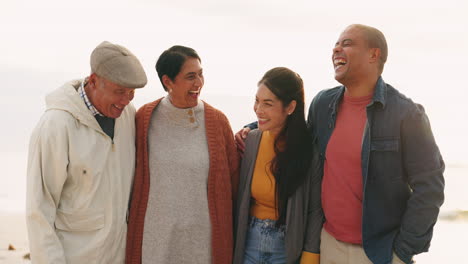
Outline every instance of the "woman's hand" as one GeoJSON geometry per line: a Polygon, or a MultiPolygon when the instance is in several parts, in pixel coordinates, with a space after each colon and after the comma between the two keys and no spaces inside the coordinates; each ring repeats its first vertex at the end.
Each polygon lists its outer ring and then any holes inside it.
{"type": "Polygon", "coordinates": [[[237,150],[240,154],[242,156],[244,152],[245,148],[245,140],[247,136],[247,135],[251,129],[247,127],[245,127],[236,133],[234,139],[235,137],[235,141],[237,149],[237,150]]]}

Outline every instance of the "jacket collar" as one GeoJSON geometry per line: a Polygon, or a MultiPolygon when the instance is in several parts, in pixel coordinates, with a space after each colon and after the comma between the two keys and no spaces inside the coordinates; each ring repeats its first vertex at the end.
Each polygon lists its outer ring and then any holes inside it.
{"type": "Polygon", "coordinates": [[[46,110],[55,109],[65,111],[71,114],[74,118],[78,120],[82,123],[100,132],[104,133],[96,120],[77,91],[83,80],[74,80],[65,84],[61,87],[52,92],[46,96],[46,110]]]}
{"type": "Polygon", "coordinates": [[[380,76],[377,82],[375,87],[374,94],[371,104],[378,102],[379,103],[382,105],[382,108],[385,108],[386,102],[386,84],[383,80],[381,76],[380,76]]]}
{"type": "MultiPolygon", "coordinates": [[[[381,76],[380,76],[375,86],[374,93],[372,100],[369,106],[373,105],[374,103],[378,103],[382,105],[382,108],[385,108],[386,102],[386,84],[383,80],[381,76]]],[[[340,86],[337,93],[334,96],[329,105],[329,109],[330,107],[332,109],[332,113],[335,113],[339,102],[343,95],[345,90],[345,86],[340,86]]]]}

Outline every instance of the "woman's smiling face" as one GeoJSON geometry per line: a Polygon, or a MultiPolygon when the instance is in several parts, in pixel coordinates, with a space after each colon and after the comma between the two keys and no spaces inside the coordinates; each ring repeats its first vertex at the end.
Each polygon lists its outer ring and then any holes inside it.
{"type": "Polygon", "coordinates": [[[188,57],[181,68],[180,72],[176,76],[173,81],[166,76],[163,76],[163,80],[166,87],[168,88],[170,101],[175,107],[180,108],[188,108],[196,106],[198,103],[198,99],[202,88],[204,84],[204,80],[203,71],[200,61],[196,58],[188,57]]]}
{"type": "Polygon", "coordinates": [[[291,103],[285,107],[282,102],[278,99],[276,95],[272,93],[268,87],[264,84],[260,82],[257,92],[254,106],[254,110],[257,116],[258,120],[258,126],[260,130],[265,131],[270,131],[271,133],[278,134],[282,129],[286,123],[286,120],[289,114],[293,112],[295,107],[295,103],[291,103]]]}

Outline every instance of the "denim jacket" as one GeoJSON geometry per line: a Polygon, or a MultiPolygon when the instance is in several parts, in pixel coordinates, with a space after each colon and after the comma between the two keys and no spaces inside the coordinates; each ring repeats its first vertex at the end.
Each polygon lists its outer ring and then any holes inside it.
{"type": "MultiPolygon", "coordinates": [[[[379,78],[372,101],[367,107],[367,119],[362,144],[362,155],[361,159],[363,183],[362,235],[363,247],[369,259],[375,264],[391,263],[393,250],[405,263],[411,263],[414,255],[428,250],[439,211],[444,199],[444,162],[434,139],[428,119],[421,105],[416,104],[379,78]]],[[[314,98],[309,109],[308,125],[318,143],[322,165],[324,161],[327,145],[335,126],[339,103],[345,90],[343,85],[322,91],[314,98]]]]}

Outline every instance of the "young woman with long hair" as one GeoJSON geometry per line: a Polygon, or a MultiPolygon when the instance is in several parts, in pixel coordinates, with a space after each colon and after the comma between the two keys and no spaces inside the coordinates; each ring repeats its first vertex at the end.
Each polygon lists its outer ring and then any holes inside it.
{"type": "Polygon", "coordinates": [[[234,264],[246,263],[319,263],[319,246],[323,215],[320,204],[320,182],[321,178],[318,155],[305,122],[303,81],[299,75],[287,68],[279,67],[268,71],[259,82],[254,107],[258,120],[258,129],[250,131],[245,142],[246,146],[241,166],[239,190],[236,209],[234,264]]]}

